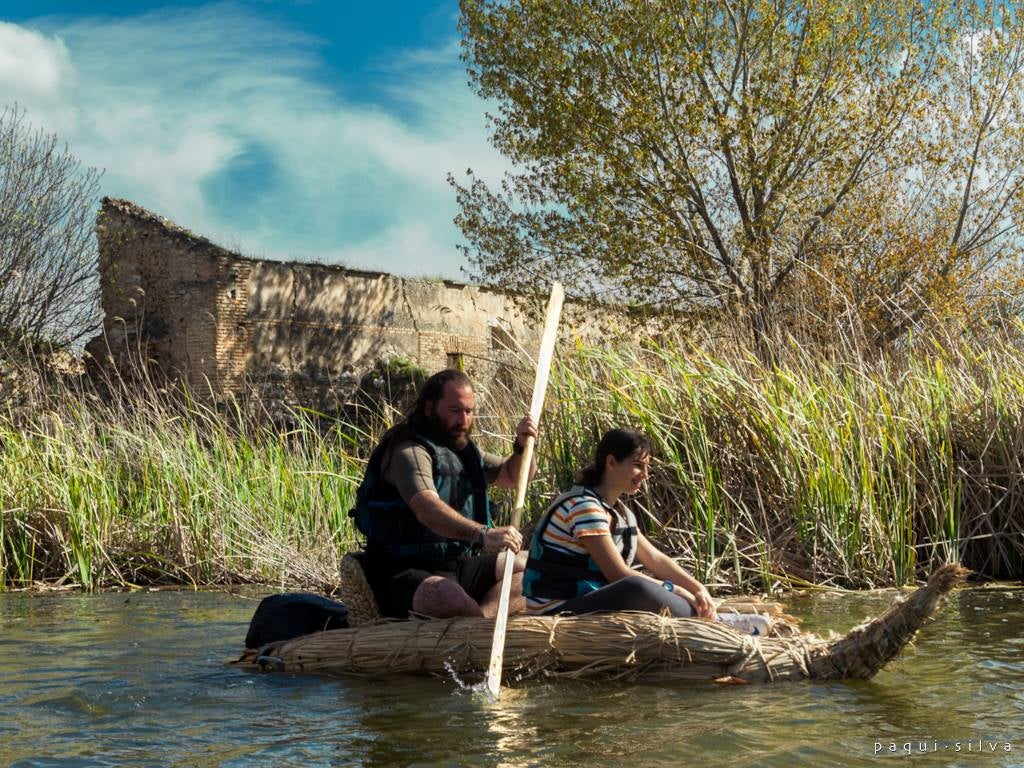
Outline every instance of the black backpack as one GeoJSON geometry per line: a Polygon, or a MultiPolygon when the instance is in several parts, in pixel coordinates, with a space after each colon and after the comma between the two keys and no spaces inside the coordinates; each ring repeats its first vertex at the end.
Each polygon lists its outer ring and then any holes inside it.
{"type": "Polygon", "coordinates": [[[251,621],[245,640],[246,648],[258,649],[269,643],[290,639],[311,633],[333,629],[348,628],[348,611],[344,604],[318,595],[305,593],[284,593],[266,597],[260,603],[251,621]]]}

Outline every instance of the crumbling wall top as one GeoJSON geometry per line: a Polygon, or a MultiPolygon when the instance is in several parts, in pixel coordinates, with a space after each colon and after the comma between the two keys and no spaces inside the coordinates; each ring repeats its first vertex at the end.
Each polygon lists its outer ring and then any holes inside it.
{"type": "Polygon", "coordinates": [[[253,258],[216,244],[208,239],[193,232],[128,200],[104,196],[102,200],[102,213],[111,211],[139,222],[155,226],[170,236],[186,240],[190,245],[215,249],[219,255],[240,261],[256,264],[269,261],[286,265],[306,266],[333,271],[339,274],[370,279],[397,279],[443,286],[455,289],[469,288],[486,293],[505,295],[501,292],[491,288],[447,279],[432,279],[400,276],[388,272],[355,268],[318,262],[288,261],[270,258],[253,258]]]}

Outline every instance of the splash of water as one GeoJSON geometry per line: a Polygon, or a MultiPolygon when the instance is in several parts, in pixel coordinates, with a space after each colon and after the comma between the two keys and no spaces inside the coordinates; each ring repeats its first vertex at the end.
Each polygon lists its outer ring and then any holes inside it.
{"type": "Polygon", "coordinates": [[[462,680],[449,659],[443,663],[444,668],[448,675],[457,686],[455,695],[468,695],[476,697],[479,696],[485,697],[488,703],[494,703],[497,699],[490,692],[486,684],[486,679],[474,684],[468,683],[462,680]]]}
{"type": "Polygon", "coordinates": [[[450,660],[444,660],[443,666],[448,675],[457,686],[457,691],[460,693],[472,690],[472,686],[464,682],[459,676],[450,660]]]}

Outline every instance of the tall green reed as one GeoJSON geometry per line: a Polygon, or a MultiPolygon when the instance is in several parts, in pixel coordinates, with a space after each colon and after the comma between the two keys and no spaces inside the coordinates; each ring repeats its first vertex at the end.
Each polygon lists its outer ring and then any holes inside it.
{"type": "Polygon", "coordinates": [[[361,466],[344,439],[320,432],[312,420],[297,411],[293,428],[285,433],[263,425],[238,430],[224,414],[194,403],[184,405],[139,401],[128,408],[88,405],[85,401],[68,399],[59,410],[40,413],[19,424],[0,416],[0,470],[11,480],[0,488],[0,585],[8,587],[55,579],[89,588],[97,585],[167,582],[204,584],[240,581],[324,585],[334,584],[339,554],[354,544],[354,532],[347,517],[361,466]]]}
{"type": "MultiPolygon", "coordinates": [[[[645,430],[657,448],[652,479],[635,502],[654,535],[709,583],[764,588],[781,583],[856,587],[907,583],[938,562],[955,559],[989,574],[1020,577],[1024,571],[1024,350],[1012,339],[917,344],[899,356],[828,355],[793,344],[768,365],[736,343],[692,336],[637,343],[625,337],[598,347],[577,342],[561,347],[554,367],[539,442],[540,474],[531,486],[528,510],[534,517],[584,466],[604,429],[627,424],[645,430]]],[[[44,400],[27,414],[0,411],[0,590],[46,580],[90,586],[163,582],[202,584],[248,581],[329,588],[335,584],[339,557],[360,543],[347,515],[369,451],[397,413],[386,411],[358,424],[338,422],[296,408],[286,429],[245,417],[241,407],[213,409],[194,397],[172,397],[151,386],[139,395],[120,390],[106,403],[71,391],[44,400]]],[[[478,436],[487,448],[506,454],[515,424],[527,406],[532,372],[525,366],[479,382],[478,436]]]]}
{"type": "Polygon", "coordinates": [[[996,346],[963,340],[951,347],[931,345],[909,351],[899,358],[828,357],[796,346],[770,366],[743,350],[714,343],[661,338],[659,345],[626,343],[600,348],[579,347],[560,358],[547,424],[558,423],[558,442],[591,447],[604,429],[627,424],[648,432],[657,447],[656,468],[644,500],[658,521],[655,530],[688,556],[695,571],[709,580],[767,587],[778,582],[866,586],[908,583],[933,564],[956,559],[994,575],[1020,577],[1024,538],[1024,497],[1018,449],[1024,437],[1024,352],[1008,339],[996,346]]]}

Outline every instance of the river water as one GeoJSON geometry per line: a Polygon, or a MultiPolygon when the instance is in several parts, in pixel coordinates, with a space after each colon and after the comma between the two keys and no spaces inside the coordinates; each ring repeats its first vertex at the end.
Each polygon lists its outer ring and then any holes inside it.
{"type": "MultiPolygon", "coordinates": [[[[499,702],[491,703],[452,680],[410,677],[376,680],[245,673],[223,663],[239,652],[256,599],[223,593],[155,592],[84,595],[0,594],[0,766],[304,766],[388,765],[443,766],[686,766],[864,766],[891,765],[1024,766],[1024,588],[992,586],[957,592],[913,647],[871,681],[736,686],[535,681],[505,689],[499,702]]],[[[789,604],[809,629],[843,631],[887,607],[894,592],[801,598],[789,604]]]]}

